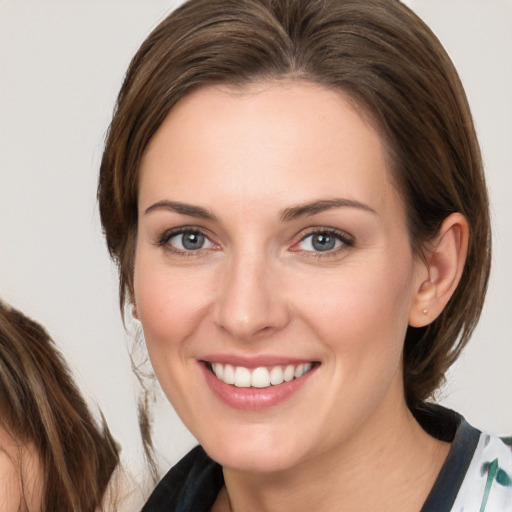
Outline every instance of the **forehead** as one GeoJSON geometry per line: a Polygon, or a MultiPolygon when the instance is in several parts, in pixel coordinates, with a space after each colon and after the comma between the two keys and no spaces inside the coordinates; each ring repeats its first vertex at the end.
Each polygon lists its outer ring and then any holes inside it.
{"type": "Polygon", "coordinates": [[[207,182],[212,186],[222,184],[222,192],[234,200],[250,202],[254,198],[271,200],[275,195],[295,203],[310,200],[312,194],[327,197],[335,192],[349,199],[378,202],[383,198],[382,191],[389,188],[391,183],[387,154],[383,140],[371,119],[351,98],[340,93],[309,82],[288,81],[260,83],[241,88],[218,86],[203,87],[183,98],[171,111],[151,141],[144,155],[140,169],[139,203],[146,203],[166,189],[180,196],[176,199],[188,201],[197,198],[198,186],[207,182]]]}

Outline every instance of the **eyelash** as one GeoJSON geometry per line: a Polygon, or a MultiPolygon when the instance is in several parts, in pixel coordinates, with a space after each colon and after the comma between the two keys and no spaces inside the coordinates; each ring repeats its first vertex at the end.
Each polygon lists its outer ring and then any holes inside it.
{"type": "MultiPolygon", "coordinates": [[[[343,231],[331,228],[311,228],[305,234],[301,234],[300,238],[291,245],[291,252],[301,252],[309,257],[320,258],[332,257],[347,248],[354,246],[355,240],[350,235],[343,231]],[[340,247],[334,248],[323,251],[292,249],[313,235],[322,235],[333,238],[342,243],[340,247]]],[[[173,237],[186,234],[195,234],[203,236],[213,245],[218,246],[211,239],[211,238],[203,229],[190,226],[191,227],[183,227],[163,232],[157,239],[156,245],[172,253],[185,257],[192,257],[197,256],[205,249],[201,248],[194,250],[183,250],[172,246],[168,243],[173,237]]]]}
{"type": "Polygon", "coordinates": [[[332,237],[342,243],[339,247],[324,251],[320,251],[295,249],[293,252],[301,252],[309,257],[318,258],[327,258],[337,256],[342,251],[354,246],[355,242],[354,238],[347,233],[343,231],[331,228],[310,228],[310,230],[300,236],[299,240],[292,245],[293,248],[308,238],[315,235],[322,235],[332,237]]]}
{"type": "Polygon", "coordinates": [[[200,248],[196,250],[183,250],[172,246],[168,243],[173,237],[188,234],[194,234],[202,236],[212,244],[218,246],[211,239],[211,238],[203,229],[190,226],[191,227],[183,227],[166,231],[159,236],[156,245],[174,254],[185,257],[192,257],[197,256],[201,253],[203,248],[200,248]]]}

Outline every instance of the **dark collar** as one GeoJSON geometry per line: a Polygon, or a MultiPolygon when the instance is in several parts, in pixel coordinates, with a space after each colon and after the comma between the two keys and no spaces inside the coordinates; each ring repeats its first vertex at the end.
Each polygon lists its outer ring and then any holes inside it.
{"type": "Polygon", "coordinates": [[[437,405],[430,404],[422,411],[415,413],[417,419],[425,430],[436,438],[452,443],[448,456],[420,512],[450,512],[466,474],[472,459],[480,437],[480,431],[469,425],[462,416],[455,412],[437,405]]]}

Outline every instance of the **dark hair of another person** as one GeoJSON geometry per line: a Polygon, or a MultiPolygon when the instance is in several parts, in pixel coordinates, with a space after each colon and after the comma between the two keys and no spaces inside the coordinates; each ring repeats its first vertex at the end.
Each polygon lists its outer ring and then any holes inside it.
{"type": "Polygon", "coordinates": [[[44,474],[42,512],[91,512],[102,509],[102,504],[110,479],[119,462],[119,454],[115,443],[104,421],[101,430],[97,425],[75,384],[65,362],[47,333],[41,326],[18,311],[0,302],[0,427],[4,428],[11,437],[21,444],[32,442],[41,460],[44,474]]]}
{"type": "Polygon", "coordinates": [[[370,116],[386,144],[393,181],[405,203],[411,246],[420,257],[446,217],[456,211],[466,216],[470,229],[468,256],[460,284],[442,314],[426,328],[409,328],[405,339],[404,358],[404,386],[409,407],[414,410],[440,386],[446,372],[468,340],[479,318],[487,286],[490,264],[491,236],[487,194],[478,142],[466,96],[453,64],[435,35],[411,10],[396,0],[191,0],[172,13],[146,39],[132,60],[120,92],[114,116],[109,129],[101,165],[98,192],[101,219],[109,251],[119,268],[121,305],[133,298],[133,264],[137,227],[138,172],[142,156],[149,142],[173,106],[184,96],[201,87],[215,84],[239,87],[265,81],[296,80],[318,84],[349,97],[370,116]]]}

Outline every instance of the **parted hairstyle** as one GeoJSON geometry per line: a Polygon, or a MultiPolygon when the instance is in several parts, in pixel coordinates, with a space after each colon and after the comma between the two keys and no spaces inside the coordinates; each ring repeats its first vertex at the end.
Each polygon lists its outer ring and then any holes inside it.
{"type": "Polygon", "coordinates": [[[369,114],[386,144],[393,180],[405,204],[411,246],[418,256],[436,235],[443,220],[453,212],[460,212],[468,221],[470,230],[468,255],[460,283],[441,315],[425,328],[408,327],[404,349],[404,382],[407,401],[412,410],[421,405],[442,383],[446,372],[468,340],[479,318],[488,282],[491,254],[491,235],[487,192],[478,142],[466,96],[455,68],[436,36],[412,11],[397,0],[189,0],[160,23],[143,43],[129,66],[108,133],[100,170],[98,195],[101,219],[109,251],[119,268],[121,305],[133,298],[134,251],[137,232],[138,170],[146,147],[168,113],[179,100],[197,88],[216,84],[240,87],[257,82],[281,80],[299,80],[316,83],[349,97],[369,114]]]}
{"type": "Polygon", "coordinates": [[[119,462],[118,449],[104,421],[100,430],[73,380],[66,364],[46,331],[37,323],[0,301],[0,425],[20,447],[32,442],[41,461],[43,472],[42,506],[39,512],[91,512],[103,510],[103,503],[110,479],[119,462]]]}

